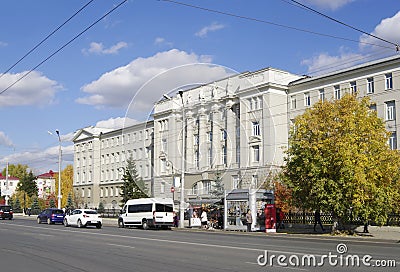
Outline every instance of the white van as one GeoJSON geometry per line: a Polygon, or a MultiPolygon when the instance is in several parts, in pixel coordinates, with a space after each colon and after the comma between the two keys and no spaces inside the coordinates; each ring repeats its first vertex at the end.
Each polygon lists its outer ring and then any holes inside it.
{"type": "Polygon", "coordinates": [[[168,198],[142,198],[140,199],[136,199],[128,200],[123,207],[121,211],[120,215],[118,219],[118,226],[121,228],[131,226],[140,226],[144,229],[148,229],[150,227],[156,227],[169,228],[173,226],[174,218],[174,207],[173,200],[168,198]]]}

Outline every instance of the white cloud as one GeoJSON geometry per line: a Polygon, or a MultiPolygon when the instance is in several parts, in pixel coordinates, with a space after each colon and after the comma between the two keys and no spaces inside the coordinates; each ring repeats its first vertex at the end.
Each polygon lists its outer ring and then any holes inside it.
{"type": "Polygon", "coordinates": [[[127,65],[118,68],[104,74],[98,79],[82,87],[81,90],[89,95],[76,99],[77,103],[92,105],[98,107],[107,107],[122,108],[127,107],[130,103],[135,105],[135,111],[142,112],[150,112],[155,102],[160,100],[163,94],[168,92],[179,86],[195,83],[207,83],[228,76],[227,70],[223,68],[213,66],[209,63],[201,65],[199,64],[205,59],[211,61],[211,56],[202,56],[175,49],[158,53],[156,55],[146,58],[137,58],[127,65]],[[155,80],[150,80],[157,75],[161,75],[155,80]],[[177,70],[176,67],[183,67],[185,68],[177,70]]]}
{"type": "Polygon", "coordinates": [[[315,6],[325,9],[335,10],[348,4],[356,0],[304,0],[305,4],[309,4],[315,6]]]}
{"type": "Polygon", "coordinates": [[[102,128],[119,129],[122,128],[129,126],[135,125],[135,124],[139,123],[138,121],[130,118],[122,117],[124,118],[119,117],[117,118],[111,118],[107,120],[99,121],[95,126],[95,127],[102,128]]]}
{"type": "Polygon", "coordinates": [[[34,105],[41,106],[50,104],[54,102],[55,92],[63,88],[55,81],[51,80],[44,76],[40,72],[34,71],[18,82],[17,81],[27,73],[25,72],[14,74],[4,74],[0,79],[0,91],[4,90],[15,83],[16,84],[0,95],[0,107],[34,105]]]}
{"type": "MultiPolygon", "coordinates": [[[[400,43],[400,31],[398,31],[400,28],[400,11],[392,17],[383,19],[375,28],[373,32],[371,34],[395,43],[400,43]]],[[[383,42],[377,39],[372,37],[365,34],[363,34],[360,38],[360,42],[364,43],[375,44],[382,44],[383,42]]],[[[384,43],[385,46],[391,46],[390,44],[384,43]]],[[[365,44],[361,44],[362,48],[366,46],[365,44]]]]}
{"type": "Polygon", "coordinates": [[[333,56],[326,53],[321,53],[309,59],[303,60],[301,64],[308,66],[308,73],[313,76],[318,75],[325,74],[350,67],[361,62],[365,59],[365,56],[356,53],[346,52],[342,47],[338,56],[333,56]]]}
{"type": "Polygon", "coordinates": [[[6,42],[4,42],[0,41],[0,47],[4,47],[8,45],[6,42]]]}
{"type": "Polygon", "coordinates": [[[164,39],[166,38],[158,37],[157,37],[154,42],[155,45],[165,45],[169,47],[172,47],[173,45],[173,43],[166,40],[164,39]]]}
{"type": "MultiPolygon", "coordinates": [[[[4,157],[0,160],[1,163],[9,162],[11,164],[19,164],[28,165],[30,169],[36,175],[41,174],[47,172],[51,170],[58,172],[58,161],[59,149],[58,145],[56,146],[50,147],[44,150],[39,150],[27,152],[14,153],[11,155],[4,157]]],[[[62,145],[62,170],[68,165],[73,164],[73,157],[74,147],[71,143],[71,145],[62,145]]]]}
{"type": "Polygon", "coordinates": [[[0,146],[12,147],[13,145],[12,141],[10,140],[4,132],[0,131],[0,146]]]}
{"type": "Polygon", "coordinates": [[[104,45],[101,43],[94,42],[90,43],[90,48],[88,49],[82,49],[83,53],[88,54],[90,53],[95,54],[105,54],[103,55],[112,54],[118,54],[120,49],[122,49],[128,47],[128,44],[125,42],[119,42],[116,44],[108,48],[104,48],[104,45]]]}
{"type": "Polygon", "coordinates": [[[205,38],[209,32],[214,32],[221,29],[225,28],[226,27],[222,24],[218,24],[220,23],[213,22],[211,25],[204,27],[199,31],[196,33],[194,34],[197,36],[201,38],[205,38]]]}

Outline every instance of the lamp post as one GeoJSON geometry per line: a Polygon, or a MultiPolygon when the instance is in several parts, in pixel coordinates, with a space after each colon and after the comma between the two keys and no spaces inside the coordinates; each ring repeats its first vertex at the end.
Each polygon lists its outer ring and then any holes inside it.
{"type": "MultiPolygon", "coordinates": [[[[61,209],[61,197],[62,199],[61,190],[61,167],[62,157],[61,142],[60,133],[58,129],[55,130],[55,131],[57,135],[59,143],[59,148],[58,169],[58,206],[57,204],[58,209],[61,209]]],[[[50,135],[54,135],[52,132],[48,131],[48,132],[50,135]]]]}
{"type": "Polygon", "coordinates": [[[58,128],[56,131],[55,131],[58,137],[59,143],[59,163],[58,186],[58,209],[61,209],[61,197],[62,199],[61,190],[61,165],[62,155],[61,144],[61,140],[58,128]]]}

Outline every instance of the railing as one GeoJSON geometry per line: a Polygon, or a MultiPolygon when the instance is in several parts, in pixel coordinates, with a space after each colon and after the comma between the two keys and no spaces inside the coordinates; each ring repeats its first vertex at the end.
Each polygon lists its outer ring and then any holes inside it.
{"type": "MultiPolygon", "coordinates": [[[[285,213],[283,222],[289,224],[310,224],[308,225],[314,224],[315,220],[314,213],[310,212],[290,212],[285,213]]],[[[390,214],[385,225],[388,226],[400,226],[400,214],[390,214]]],[[[333,224],[333,217],[331,213],[321,213],[321,220],[322,224],[328,225],[333,224]]],[[[353,218],[349,215],[346,220],[349,224],[356,225],[361,225],[365,223],[361,218],[353,218]]],[[[370,225],[375,225],[375,222],[369,222],[370,225]]]]}
{"type": "Polygon", "coordinates": [[[98,211],[103,218],[118,218],[118,217],[120,213],[120,209],[104,209],[104,211],[100,212],[98,211]]]}

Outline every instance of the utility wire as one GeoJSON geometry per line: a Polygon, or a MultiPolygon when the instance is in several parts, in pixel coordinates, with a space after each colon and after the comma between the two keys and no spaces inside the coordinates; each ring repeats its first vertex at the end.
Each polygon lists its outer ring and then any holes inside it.
{"type": "Polygon", "coordinates": [[[395,46],[396,51],[400,51],[399,44],[392,42],[377,36],[369,33],[358,28],[352,26],[348,24],[334,18],[322,13],[295,0],[281,0],[286,2],[289,1],[295,3],[300,6],[321,16],[340,24],[352,29],[369,36],[395,46]]]}
{"type": "MultiPolygon", "coordinates": [[[[307,33],[326,37],[343,40],[349,41],[357,43],[365,44],[384,48],[393,49],[392,47],[376,44],[365,42],[332,35],[322,33],[290,26],[276,23],[269,21],[264,20],[245,16],[226,12],[202,7],[184,3],[176,1],[170,0],[157,0],[160,1],[167,2],[179,5],[210,12],[224,15],[241,19],[246,20],[253,21],[261,23],[268,24],[280,27],[294,30],[307,33]]],[[[396,47],[396,52],[398,49],[398,47],[396,47]]]]}
{"type": "Polygon", "coordinates": [[[123,4],[129,0],[124,0],[121,2],[101,17],[78,34],[50,55],[38,64],[23,75],[14,82],[0,92],[0,95],[4,93],[35,70],[63,49],[70,44],[87,31],[107,16],[113,12],[123,4]]]}
{"type": "Polygon", "coordinates": [[[29,55],[35,50],[48,39],[59,30],[73,18],[89,5],[90,3],[94,1],[95,0],[91,0],[87,3],[77,11],[70,17],[54,30],[43,39],[36,45],[23,56],[16,62],[5,71],[4,70],[3,74],[0,74],[0,78],[12,69],[29,55]]]}

